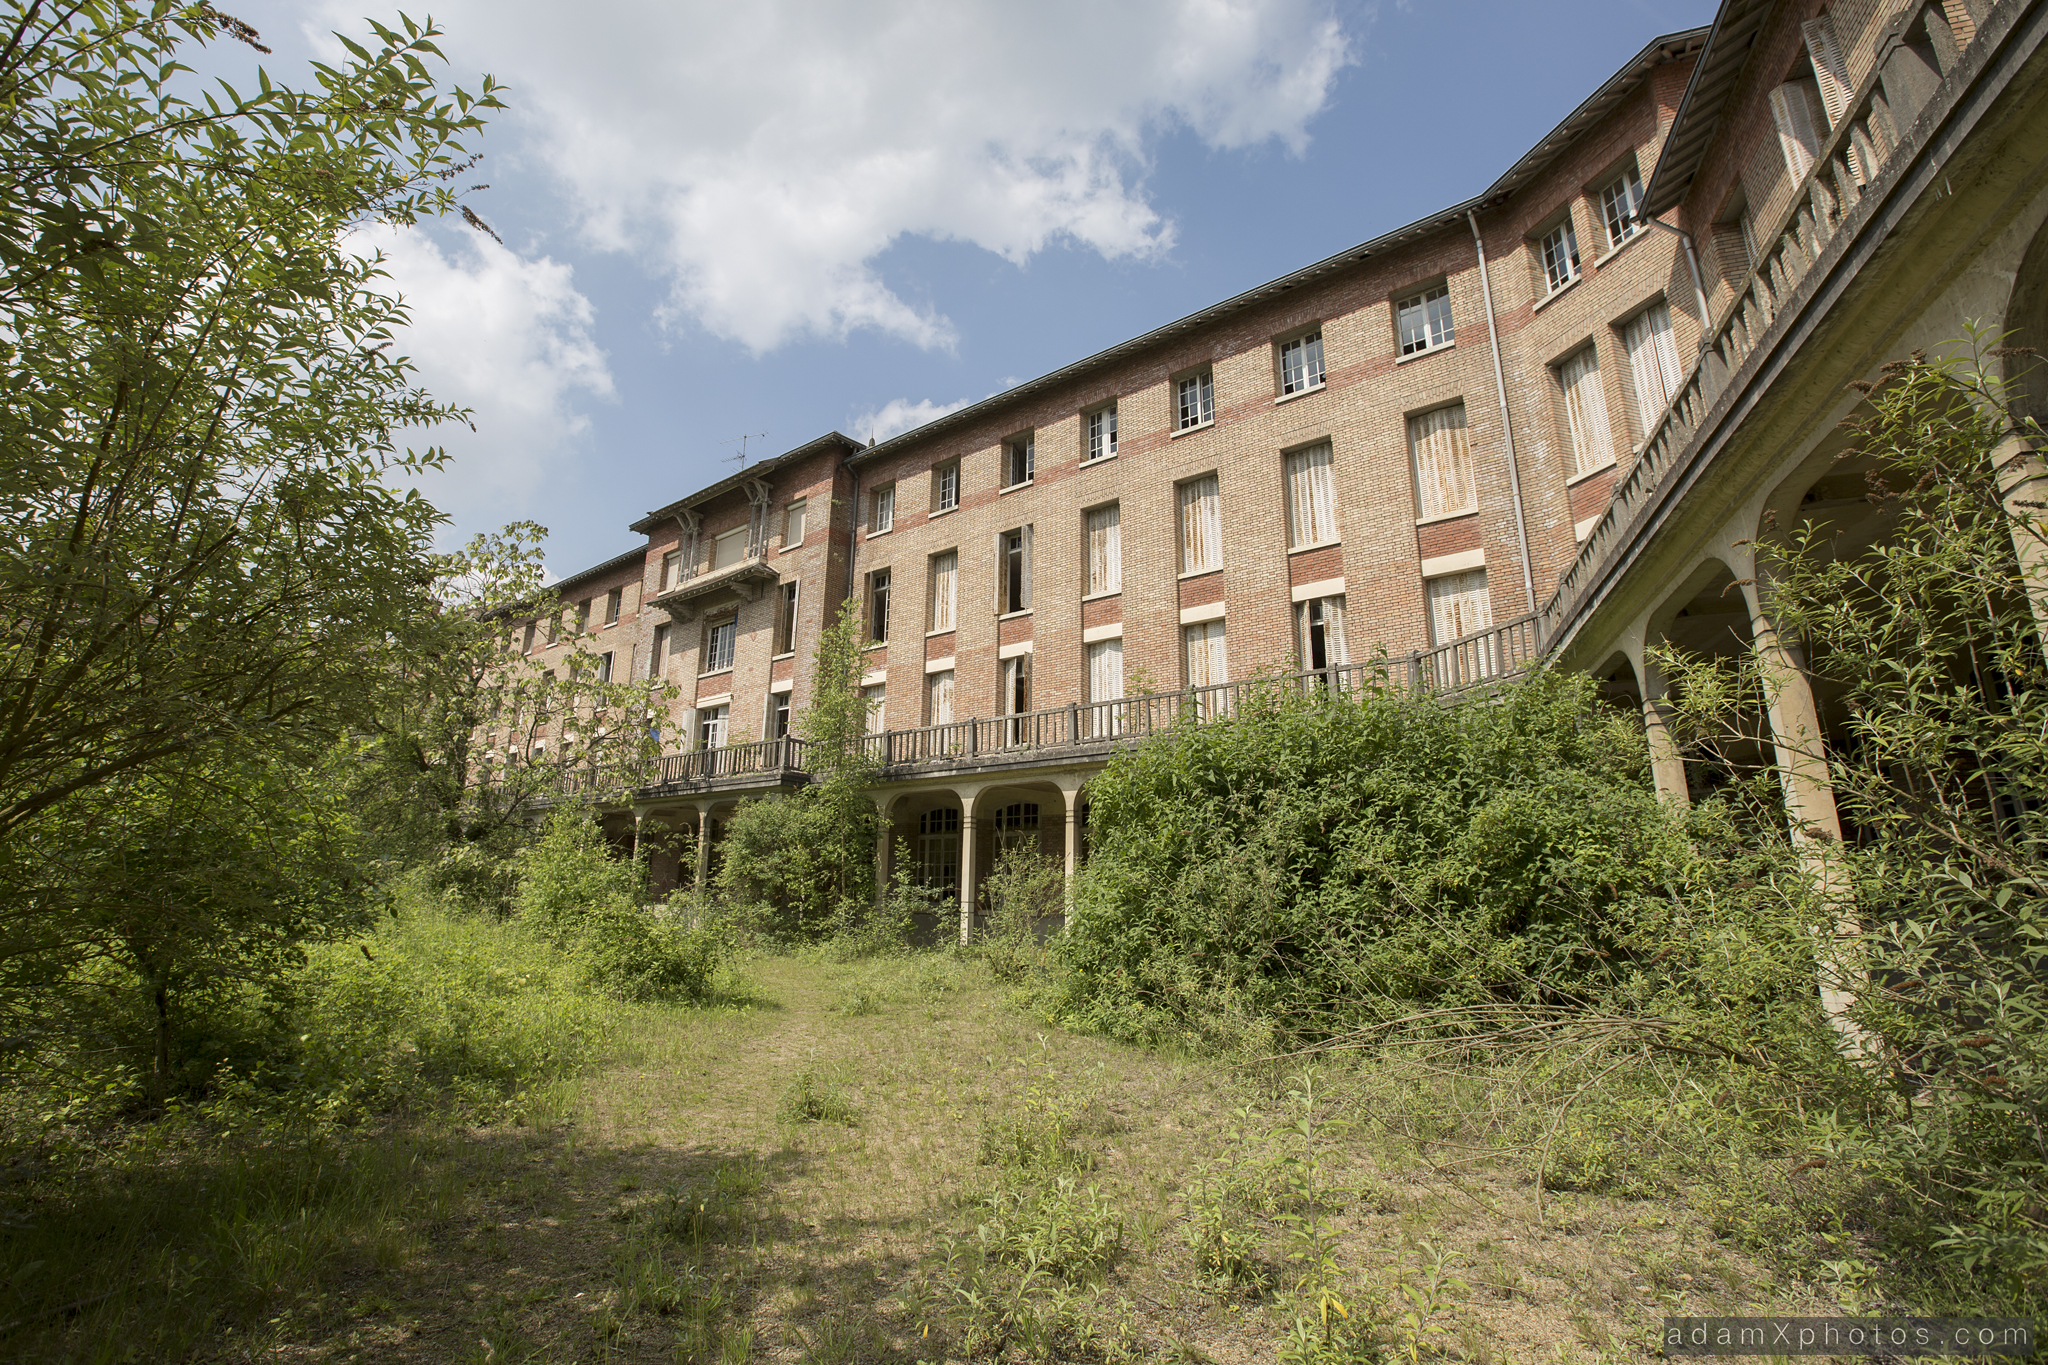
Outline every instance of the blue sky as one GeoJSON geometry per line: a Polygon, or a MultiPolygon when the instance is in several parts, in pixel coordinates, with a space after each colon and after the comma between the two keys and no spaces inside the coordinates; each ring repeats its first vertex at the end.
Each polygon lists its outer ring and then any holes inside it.
{"type": "MultiPolygon", "coordinates": [[[[487,70],[512,88],[484,143],[487,190],[472,201],[507,246],[447,224],[380,239],[416,316],[408,346],[436,394],[474,407],[478,432],[441,430],[456,463],[425,490],[452,518],[450,541],[522,517],[550,526],[549,569],[568,573],[630,547],[629,520],[729,471],[742,432],[752,453],[780,451],[834,428],[864,439],[1044,372],[1471,195],[1493,179],[1650,38],[1711,21],[1709,0],[1586,0],[1561,7],[1459,0],[1393,5],[1304,0],[1041,0],[1029,6],[907,0],[758,0],[748,6],[591,0],[573,7],[518,0],[453,0],[434,7],[455,82],[487,70]]],[[[285,75],[373,10],[361,0],[227,5],[262,31],[285,75]]],[[[256,54],[223,46],[203,66],[246,73],[256,54]]]]}

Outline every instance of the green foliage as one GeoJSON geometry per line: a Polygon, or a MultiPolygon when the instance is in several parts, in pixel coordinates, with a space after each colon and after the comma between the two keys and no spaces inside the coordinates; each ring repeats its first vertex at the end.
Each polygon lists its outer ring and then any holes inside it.
{"type": "Polygon", "coordinates": [[[1225,721],[1182,729],[1117,757],[1091,787],[1095,848],[1058,951],[1070,971],[1055,1006],[1065,1018],[1132,1040],[1200,1035],[1215,1016],[1264,1021],[1311,1038],[1416,1012],[1497,1005],[1557,1007],[1684,976],[1648,965],[1666,946],[1652,931],[1681,913],[1673,891],[1706,874],[1684,828],[1649,791],[1639,727],[1596,703],[1589,680],[1544,674],[1495,698],[1456,704],[1381,688],[1329,699],[1273,690],[1225,721]]]}
{"type": "Polygon", "coordinates": [[[1058,1176],[1049,1184],[1000,1185],[981,1200],[985,1214],[975,1233],[987,1257],[1071,1281],[1083,1281],[1105,1272],[1123,1251],[1125,1220],[1095,1186],[1082,1186],[1071,1176],[1058,1176]]]}
{"type": "Polygon", "coordinates": [[[805,1067],[798,1073],[783,1096],[779,1112],[781,1119],[791,1123],[832,1123],[851,1126],[857,1121],[857,1112],[841,1085],[812,1067],[805,1067]]]}
{"type": "Polygon", "coordinates": [[[691,918],[684,907],[647,907],[643,903],[643,867],[615,858],[589,811],[564,804],[550,813],[539,839],[518,854],[518,915],[534,932],[581,962],[587,983],[620,999],[641,1000],[662,997],[707,998],[714,976],[731,951],[724,925],[708,914],[691,918]]]}
{"type": "Polygon", "coordinates": [[[1026,979],[1049,961],[1045,941],[1064,913],[1065,879],[1062,861],[1020,844],[1003,850],[982,886],[989,907],[985,930],[976,947],[996,979],[1015,982],[1026,979]]]}
{"type": "MultiPolygon", "coordinates": [[[[2048,585],[2021,573],[2020,554],[2039,565],[2048,534],[2039,504],[2008,497],[1995,462],[2021,443],[2039,449],[2042,432],[2012,415],[2007,387],[1985,368],[1982,338],[1971,337],[1970,355],[1896,362],[1867,394],[1841,462],[1858,473],[1887,533],[1838,553],[1835,528],[1820,520],[1770,529],[1759,548],[1771,609],[1817,696],[1834,701],[1840,729],[1822,755],[1851,844],[1843,849],[1806,845],[1805,864],[1845,918],[1819,962],[1823,979],[1853,1000],[1847,1012],[1866,1075],[1890,1092],[1869,1105],[1843,1107],[1814,1139],[1822,1158],[1859,1171],[1889,1193],[1883,1225],[1893,1248],[2022,1301],[2039,1301],[2048,1270],[2048,998],[2048,682],[2039,623],[2048,616],[2048,585]]],[[[1697,659],[1669,650],[1661,660],[1676,682],[1683,733],[1695,744],[1756,738],[1756,698],[1773,680],[1764,658],[1697,659]]]]}

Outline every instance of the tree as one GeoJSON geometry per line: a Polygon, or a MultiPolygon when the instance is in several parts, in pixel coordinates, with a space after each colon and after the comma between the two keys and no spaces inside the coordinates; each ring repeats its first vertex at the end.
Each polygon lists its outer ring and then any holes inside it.
{"type": "Polygon", "coordinates": [[[564,603],[543,582],[542,545],[548,531],[533,522],[513,522],[498,533],[475,536],[460,552],[434,557],[433,609],[411,626],[402,654],[403,684],[377,725],[379,756],[369,788],[379,827],[408,833],[413,851],[489,842],[527,819],[538,804],[581,783],[635,780],[659,754],[659,738],[651,722],[676,689],[658,679],[605,679],[593,632],[576,632],[561,620],[564,603]],[[570,651],[550,670],[534,666],[518,649],[525,622],[554,618],[570,651]],[[551,731],[553,742],[541,750],[535,742],[551,731]]]}
{"type": "Polygon", "coordinates": [[[456,206],[464,144],[496,97],[442,91],[428,71],[435,29],[376,27],[376,51],[351,43],[348,63],[317,67],[316,89],[286,89],[258,71],[253,92],[188,93],[181,44],[256,35],[206,6],[83,2],[61,8],[15,0],[0,33],[0,488],[10,532],[0,543],[0,841],[79,794],[166,762],[252,745],[275,755],[319,755],[348,723],[368,717],[391,679],[386,647],[427,605],[432,507],[387,480],[440,462],[440,452],[398,451],[397,433],[462,415],[412,385],[410,361],[391,349],[405,306],[379,287],[380,263],[351,246],[350,230],[371,223],[403,223],[456,206]]]}

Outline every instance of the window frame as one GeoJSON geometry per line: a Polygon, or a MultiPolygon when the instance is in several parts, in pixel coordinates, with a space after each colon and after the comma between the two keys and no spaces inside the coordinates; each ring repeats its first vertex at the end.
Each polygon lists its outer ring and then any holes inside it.
{"type": "Polygon", "coordinates": [[[1558,402],[1563,410],[1566,442],[1571,458],[1566,483],[1571,484],[1616,464],[1611,413],[1606,400],[1606,375],[1597,339],[1588,339],[1548,365],[1558,402]],[[1598,411],[1587,411],[1586,415],[1599,430],[1581,430],[1581,406],[1575,405],[1573,386],[1568,374],[1573,366],[1589,355],[1591,359],[1590,379],[1592,404],[1598,411]],[[1589,451],[1593,457],[1590,464],[1581,460],[1589,451]]]}
{"type": "Polygon", "coordinates": [[[1562,211],[1545,222],[1530,237],[1536,269],[1545,286],[1541,302],[1559,294],[1583,278],[1585,266],[1576,235],[1575,215],[1568,203],[1562,211]],[[1558,279],[1552,263],[1550,245],[1552,240],[1561,236],[1565,247],[1564,262],[1568,272],[1562,280],[1558,279]]]}
{"type": "Polygon", "coordinates": [[[1476,514],[1480,510],[1479,483],[1470,445],[1470,414],[1463,396],[1408,414],[1403,419],[1405,444],[1407,449],[1418,522],[1432,522],[1476,514]],[[1448,412],[1455,408],[1464,414],[1466,476],[1470,486],[1470,502],[1458,508],[1429,510],[1424,493],[1425,485],[1420,457],[1422,452],[1416,437],[1416,423],[1435,414],[1448,412]]]}
{"type": "Polygon", "coordinates": [[[1412,288],[1391,302],[1398,361],[1456,346],[1455,310],[1449,294],[1447,277],[1439,277],[1412,288]],[[1403,313],[1411,307],[1421,314],[1420,340],[1412,345],[1407,341],[1403,326],[1403,313]],[[1431,304],[1442,302],[1442,334],[1440,340],[1434,325],[1431,304]]]}
{"type": "MultiPolygon", "coordinates": [[[[1323,438],[1305,445],[1283,451],[1281,455],[1283,494],[1286,516],[1289,553],[1342,543],[1342,530],[1338,515],[1339,507],[1338,489],[1335,471],[1334,444],[1329,438],[1323,438]],[[1297,523],[1294,476],[1296,464],[1319,450],[1329,452],[1326,463],[1329,473],[1324,485],[1328,494],[1327,519],[1332,533],[1326,538],[1312,538],[1303,538],[1302,529],[1297,523]]],[[[1310,507],[1312,521],[1314,508],[1310,507]]]]}
{"type": "Polygon", "coordinates": [[[682,565],[683,551],[680,548],[663,553],[660,569],[660,591],[665,592],[679,585],[682,581],[682,565]]]}
{"type": "Polygon", "coordinates": [[[863,683],[859,689],[864,707],[864,734],[869,736],[887,733],[886,715],[887,703],[887,682],[883,681],[874,683],[863,683]]]}
{"type": "Polygon", "coordinates": [[[1631,156],[1600,182],[1589,198],[1598,208],[1608,254],[1615,252],[1648,228],[1638,215],[1643,202],[1645,189],[1635,157],[1631,156]],[[1613,212],[1615,201],[1610,197],[1618,187],[1623,191],[1620,201],[1628,209],[1621,219],[1621,228],[1618,236],[1613,212]]]}
{"type": "Polygon", "coordinates": [[[712,571],[738,566],[753,557],[748,553],[752,548],[750,526],[743,525],[731,528],[710,538],[712,571]],[[738,539],[743,548],[737,558],[726,564],[720,564],[720,546],[738,539]]]}
{"type": "Polygon", "coordinates": [[[867,618],[864,643],[868,648],[889,643],[891,595],[893,584],[892,566],[886,566],[869,571],[864,594],[867,618]]]}
{"type": "Polygon", "coordinates": [[[808,528],[807,519],[808,498],[798,498],[790,501],[785,507],[782,549],[786,552],[801,547],[807,537],[808,528]],[[792,518],[797,528],[797,534],[794,540],[790,539],[789,532],[792,518]]]}
{"type": "Polygon", "coordinates": [[[738,613],[706,622],[699,672],[700,677],[733,670],[736,661],[738,626],[738,613]],[[721,664],[717,643],[720,631],[729,631],[723,662],[721,664]]]}
{"type": "Polygon", "coordinates": [[[1118,403],[1113,400],[1086,410],[1082,413],[1080,465],[1088,466],[1115,459],[1118,452],[1118,403]],[[1106,419],[1106,450],[1098,450],[1101,434],[1096,427],[1106,419]]]}
{"type": "Polygon", "coordinates": [[[931,512],[935,514],[950,512],[957,509],[960,504],[961,462],[956,458],[939,463],[932,469],[931,512]]]}
{"type": "Polygon", "coordinates": [[[1186,578],[1219,571],[1222,567],[1222,505],[1219,470],[1212,470],[1174,482],[1178,577],[1186,578]],[[1205,482],[1214,485],[1214,562],[1201,567],[1190,567],[1189,509],[1186,490],[1205,482]]]}
{"type": "Polygon", "coordinates": [[[722,703],[709,707],[699,708],[695,728],[695,737],[698,751],[706,751],[728,747],[730,734],[730,703],[722,703]],[[711,742],[715,731],[717,743],[711,742]]]}
{"type": "Polygon", "coordinates": [[[887,534],[893,530],[897,483],[893,481],[876,487],[869,493],[869,511],[866,534],[871,537],[887,534]]]}
{"type": "Polygon", "coordinates": [[[955,547],[931,554],[927,559],[927,601],[926,634],[942,634],[957,630],[959,622],[959,550],[955,547]],[[949,581],[941,592],[940,561],[948,557],[953,559],[949,581]],[[940,624],[940,608],[942,601],[945,608],[945,624],[940,624]]]}
{"type": "Polygon", "coordinates": [[[773,657],[779,658],[793,654],[796,649],[797,621],[801,601],[800,580],[792,578],[779,585],[776,605],[775,642],[773,657]]]}
{"type": "Polygon", "coordinates": [[[997,616],[1002,617],[1025,614],[1033,611],[1033,526],[1027,524],[997,532],[996,538],[997,616]],[[1017,544],[1012,547],[1011,537],[1017,538],[1017,544]],[[1015,570],[1012,561],[1013,549],[1015,553],[1015,570]]]}
{"type": "Polygon", "coordinates": [[[769,692],[763,737],[772,741],[786,738],[789,734],[792,715],[792,691],[769,692]]]}
{"type": "Polygon", "coordinates": [[[1176,375],[1172,378],[1175,423],[1174,436],[1215,425],[1215,405],[1213,365],[1205,364],[1176,375]],[[1190,385],[1197,386],[1197,418],[1189,420],[1185,389],[1190,385]]]}
{"type": "Polygon", "coordinates": [[[622,612],[624,588],[620,586],[609,590],[606,597],[605,617],[603,623],[606,626],[616,625],[619,621],[622,612]]]}
{"type": "Polygon", "coordinates": [[[1033,485],[1035,481],[1035,430],[1028,430],[1004,440],[1001,445],[1002,479],[1001,492],[1033,485]]]}
{"type": "Polygon", "coordinates": [[[1279,338],[1273,344],[1276,399],[1288,400],[1326,389],[1328,385],[1326,345],[1319,322],[1313,326],[1279,338]],[[1303,382],[1291,388],[1287,358],[1290,349],[1300,348],[1304,351],[1303,382]],[[1308,376],[1310,358],[1313,363],[1313,378],[1308,376]]]}
{"type": "Polygon", "coordinates": [[[1120,499],[1114,499],[1081,509],[1084,600],[1121,594],[1121,530],[1120,499]],[[1097,586],[1095,578],[1096,563],[1093,545],[1094,529],[1092,519],[1106,512],[1114,518],[1107,525],[1105,562],[1108,567],[1105,577],[1108,586],[1097,586]]]}

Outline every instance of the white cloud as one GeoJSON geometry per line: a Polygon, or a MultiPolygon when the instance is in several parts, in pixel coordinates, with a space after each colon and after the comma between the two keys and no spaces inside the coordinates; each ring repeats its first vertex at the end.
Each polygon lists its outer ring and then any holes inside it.
{"type": "Polygon", "coordinates": [[[882,441],[966,407],[978,400],[964,399],[942,404],[928,399],[914,402],[901,398],[895,398],[876,409],[861,413],[851,419],[848,434],[863,440],[882,441]]]}
{"type": "Polygon", "coordinates": [[[455,457],[448,470],[421,479],[422,491],[466,529],[500,521],[532,503],[545,479],[562,476],[578,454],[589,423],[579,404],[614,396],[607,359],[591,337],[595,309],[574,286],[571,267],[546,258],[526,259],[481,235],[464,230],[450,249],[421,229],[380,228],[359,233],[354,243],[360,251],[382,250],[391,279],[386,284],[407,302],[412,320],[397,344],[418,366],[420,383],[439,400],[473,409],[475,430],[450,422],[416,436],[416,442],[445,445],[455,457]]]}
{"type": "MultiPolygon", "coordinates": [[[[697,0],[617,0],[567,9],[535,0],[448,0],[436,9],[456,71],[487,69],[506,81],[525,148],[559,178],[580,230],[593,245],[641,255],[669,287],[662,313],[763,352],[794,338],[873,329],[928,348],[950,346],[954,329],[938,310],[897,293],[875,265],[879,256],[904,235],[967,242],[1016,263],[1063,241],[1115,258],[1153,259],[1172,247],[1174,226],[1148,201],[1143,182],[1151,140],[1183,126],[1219,150],[1276,142],[1297,154],[1352,47],[1328,0],[984,0],[934,5],[927,0],[760,0],[744,5],[697,0]]],[[[336,26],[353,26],[354,0],[316,0],[336,26]]]]}

